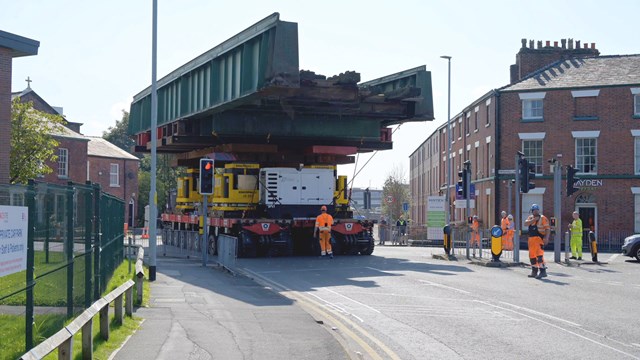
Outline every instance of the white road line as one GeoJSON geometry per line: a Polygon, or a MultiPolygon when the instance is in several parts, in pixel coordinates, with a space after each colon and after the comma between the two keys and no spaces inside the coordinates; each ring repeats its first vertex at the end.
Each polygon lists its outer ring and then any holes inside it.
{"type": "MultiPolygon", "coordinates": [[[[505,308],[501,308],[504,310],[513,312],[530,319],[547,325],[555,328],[603,347],[609,349],[627,356],[632,358],[640,360],[640,358],[634,355],[615,348],[599,341],[592,339],[560,326],[543,320],[526,314],[521,312],[505,308]]],[[[525,310],[528,310],[534,313],[538,313],[538,312],[511,304],[507,303],[503,303],[525,310]]],[[[592,334],[606,339],[620,343],[607,337],[588,331],[592,334]]],[[[498,306],[482,301],[477,301],[488,306],[491,306],[499,308],[498,306]]],[[[569,323],[571,322],[562,319],[556,318],[562,321],[569,323]]],[[[538,314],[545,315],[540,313],[538,314]]]]}
{"type": "Polygon", "coordinates": [[[611,262],[617,258],[620,254],[613,254],[608,260],[608,262],[611,262]]]}
{"type": "MultiPolygon", "coordinates": [[[[547,318],[566,323],[572,326],[577,327],[581,327],[581,325],[561,318],[550,315],[540,312],[524,307],[509,303],[500,301],[499,303],[507,305],[520,310],[529,312],[538,316],[543,316],[547,318]]],[[[477,300],[480,302],[487,305],[497,307],[496,305],[490,304],[484,301],[477,300]]]]}
{"type": "Polygon", "coordinates": [[[425,283],[431,286],[438,287],[455,291],[465,294],[471,294],[470,292],[463,290],[440,284],[433,282],[425,280],[417,280],[420,282],[425,283]]]}
{"type": "Polygon", "coordinates": [[[631,345],[638,347],[640,347],[640,344],[636,343],[632,343],[631,345]]]}
{"type": "Polygon", "coordinates": [[[362,306],[371,310],[375,312],[379,313],[381,312],[376,309],[372,308],[372,307],[360,302],[356,300],[341,294],[337,292],[327,288],[323,288],[321,289],[332,293],[342,297],[351,301],[362,306]]]}

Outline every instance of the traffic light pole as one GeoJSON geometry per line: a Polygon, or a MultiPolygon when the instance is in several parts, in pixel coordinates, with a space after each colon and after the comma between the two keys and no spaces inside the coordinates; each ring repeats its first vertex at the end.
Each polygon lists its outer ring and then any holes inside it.
{"type": "MultiPolygon", "coordinates": [[[[464,162],[464,167],[466,171],[463,172],[465,177],[464,182],[466,197],[466,214],[465,219],[469,219],[470,215],[470,200],[471,196],[470,192],[471,188],[470,184],[471,182],[471,164],[469,160],[464,162]]],[[[467,259],[470,257],[470,235],[471,234],[467,233],[466,250],[467,259]]]]}
{"type": "MultiPolygon", "coordinates": [[[[520,243],[519,239],[521,230],[521,217],[520,194],[520,187],[516,185],[515,208],[515,222],[514,245],[514,262],[518,263],[519,261],[520,243]]],[[[520,153],[515,156],[515,184],[520,184],[520,176],[519,171],[520,167],[519,164],[521,156],[520,153]]]]}
{"type": "Polygon", "coordinates": [[[208,259],[208,195],[203,195],[203,222],[204,224],[202,244],[202,266],[206,266],[208,259]]]}
{"type": "Polygon", "coordinates": [[[554,248],[554,261],[558,263],[561,261],[561,243],[562,235],[561,210],[561,177],[562,169],[560,161],[556,160],[554,163],[554,217],[556,218],[556,222],[555,233],[553,234],[554,248]]]}

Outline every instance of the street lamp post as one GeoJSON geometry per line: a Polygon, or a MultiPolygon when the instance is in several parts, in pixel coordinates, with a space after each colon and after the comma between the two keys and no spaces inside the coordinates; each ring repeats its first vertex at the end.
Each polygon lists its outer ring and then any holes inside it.
{"type": "Polygon", "coordinates": [[[448,100],[447,123],[447,139],[448,145],[445,159],[446,163],[446,184],[445,195],[446,209],[445,216],[446,224],[449,225],[451,221],[451,212],[450,189],[450,184],[452,176],[452,167],[450,155],[452,150],[452,146],[451,123],[450,119],[451,93],[451,56],[444,55],[440,58],[447,59],[448,63],[448,100]]]}

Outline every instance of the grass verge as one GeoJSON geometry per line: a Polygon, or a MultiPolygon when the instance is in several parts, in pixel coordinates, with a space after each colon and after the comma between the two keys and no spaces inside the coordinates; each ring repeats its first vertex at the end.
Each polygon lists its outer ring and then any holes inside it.
{"type": "MultiPolygon", "coordinates": [[[[113,309],[110,309],[110,335],[108,341],[101,340],[99,332],[99,317],[95,317],[93,323],[93,335],[94,359],[107,359],[115,350],[119,348],[130,335],[134,333],[142,320],[136,317],[130,318],[125,316],[122,326],[114,323],[113,309]]],[[[25,345],[25,318],[23,313],[22,315],[0,315],[0,360],[18,358],[24,353],[25,345]]],[[[73,320],[66,320],[64,315],[55,314],[35,315],[34,338],[36,345],[57,332],[61,328],[73,320]]],[[[103,296],[133,277],[128,271],[128,261],[124,260],[115,271],[106,287],[103,296]]],[[[82,347],[81,331],[74,336],[74,347],[73,351],[74,359],[82,359],[81,351],[82,347]]],[[[150,284],[146,279],[143,283],[143,299],[141,304],[134,302],[136,306],[148,306],[150,295],[150,284]]],[[[57,359],[57,350],[48,355],[45,359],[57,359]]],[[[148,278],[148,270],[145,266],[145,279],[148,278]]],[[[137,299],[136,292],[134,285],[134,299],[137,299]]]]}

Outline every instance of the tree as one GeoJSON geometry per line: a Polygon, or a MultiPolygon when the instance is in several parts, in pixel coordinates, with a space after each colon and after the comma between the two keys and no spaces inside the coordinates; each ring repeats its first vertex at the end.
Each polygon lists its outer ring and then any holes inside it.
{"type": "MultiPolygon", "coordinates": [[[[126,151],[130,153],[135,144],[135,142],[132,137],[128,135],[129,114],[126,110],[122,110],[122,119],[116,122],[115,126],[109,127],[107,131],[103,131],[103,138],[113,144],[126,151]]],[[[139,155],[134,154],[132,155],[140,157],[139,155]]]]}
{"type": "Polygon", "coordinates": [[[17,183],[26,184],[28,180],[51,173],[53,169],[46,164],[57,161],[57,148],[59,144],[53,135],[62,133],[66,122],[62,116],[45,113],[34,109],[32,102],[23,103],[18,96],[12,102],[10,168],[10,183],[17,183]]]}
{"type": "Polygon", "coordinates": [[[390,222],[398,218],[403,213],[402,204],[405,202],[409,202],[409,187],[405,179],[403,170],[401,166],[396,165],[387,176],[383,188],[383,200],[382,211],[385,216],[391,216],[390,222]],[[391,195],[393,202],[389,204],[386,199],[391,195]]]}

